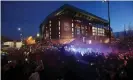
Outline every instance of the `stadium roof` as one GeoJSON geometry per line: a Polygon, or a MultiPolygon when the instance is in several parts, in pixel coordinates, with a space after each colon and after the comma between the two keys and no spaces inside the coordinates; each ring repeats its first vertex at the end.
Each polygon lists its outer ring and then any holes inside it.
{"type": "MultiPolygon", "coordinates": [[[[44,24],[45,24],[48,18],[58,15],[56,14],[59,13],[66,9],[68,9],[76,12],[86,16],[87,17],[97,20],[104,23],[108,23],[108,20],[106,20],[93,14],[86,11],[73,6],[68,4],[65,4],[58,9],[47,16],[41,25],[44,24]]],[[[41,27],[43,26],[39,26],[41,27]]]]}

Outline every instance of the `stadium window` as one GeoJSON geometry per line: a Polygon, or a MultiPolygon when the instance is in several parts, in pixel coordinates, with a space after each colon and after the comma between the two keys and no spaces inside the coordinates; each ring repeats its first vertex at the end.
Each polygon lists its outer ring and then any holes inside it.
{"type": "Polygon", "coordinates": [[[60,20],[58,23],[59,27],[60,25],[60,20]]]}
{"type": "Polygon", "coordinates": [[[98,28],[98,35],[100,36],[104,36],[104,29],[100,28],[98,28]]]}
{"type": "Polygon", "coordinates": [[[72,29],[74,25],[72,22],[72,29]]]}
{"type": "Polygon", "coordinates": [[[87,29],[87,26],[85,26],[85,29],[87,29]]]}
{"type": "Polygon", "coordinates": [[[93,35],[97,35],[98,31],[97,33],[97,28],[93,27],[92,26],[92,31],[93,35]]]}
{"type": "Polygon", "coordinates": [[[51,26],[50,28],[50,33],[51,31],[51,26]]]}
{"type": "Polygon", "coordinates": [[[72,37],[74,37],[74,34],[72,32],[72,37]]]}
{"type": "Polygon", "coordinates": [[[51,32],[50,30],[50,34],[51,36],[51,32]]]}
{"type": "Polygon", "coordinates": [[[96,35],[96,33],[93,33],[93,35],[96,35]]]}
{"type": "Polygon", "coordinates": [[[49,22],[51,25],[51,20],[49,22]]]}
{"type": "Polygon", "coordinates": [[[79,35],[80,33],[80,26],[78,25],[76,25],[75,29],[76,35],[79,35]]]}
{"type": "Polygon", "coordinates": [[[59,27],[59,32],[60,30],[60,25],[59,27]]]}
{"type": "Polygon", "coordinates": [[[79,36],[80,32],[80,28],[77,28],[77,33],[79,36]]]}
{"type": "Polygon", "coordinates": [[[74,34],[73,31],[72,34],[74,34]]]}
{"type": "Polygon", "coordinates": [[[88,35],[86,32],[86,37],[88,35]]]}
{"type": "Polygon", "coordinates": [[[93,28],[93,32],[96,32],[95,28],[94,30],[93,28]]]}
{"type": "Polygon", "coordinates": [[[96,27],[92,27],[93,31],[95,28],[96,27]]]}
{"type": "Polygon", "coordinates": [[[82,34],[84,34],[84,26],[81,27],[82,34]]]}
{"type": "Polygon", "coordinates": [[[105,30],[103,28],[103,36],[105,36],[104,33],[105,35],[105,30]]]}
{"type": "Polygon", "coordinates": [[[72,28],[72,34],[74,32],[74,28],[72,28]]]}

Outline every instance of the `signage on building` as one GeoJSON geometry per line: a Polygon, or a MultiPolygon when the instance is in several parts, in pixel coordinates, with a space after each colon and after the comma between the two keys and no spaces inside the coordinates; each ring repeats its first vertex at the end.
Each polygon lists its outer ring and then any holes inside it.
{"type": "Polygon", "coordinates": [[[60,37],[63,39],[64,39],[72,38],[72,24],[71,19],[67,18],[65,18],[65,19],[61,21],[61,33],[60,37]]]}
{"type": "Polygon", "coordinates": [[[70,31],[71,30],[70,26],[68,22],[65,22],[64,25],[64,31],[70,31]]]}

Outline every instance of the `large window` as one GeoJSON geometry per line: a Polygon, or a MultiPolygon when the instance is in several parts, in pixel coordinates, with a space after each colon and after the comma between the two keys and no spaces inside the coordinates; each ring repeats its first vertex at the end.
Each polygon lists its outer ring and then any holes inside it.
{"type": "Polygon", "coordinates": [[[50,22],[49,27],[51,27],[51,23],[50,22]]]}
{"type": "Polygon", "coordinates": [[[92,27],[92,29],[93,35],[104,36],[104,29],[100,28],[92,27]]]}
{"type": "Polygon", "coordinates": [[[88,26],[85,26],[85,30],[86,36],[88,35],[87,30],[88,32],[87,27],[88,26]]]}
{"type": "Polygon", "coordinates": [[[72,22],[72,29],[74,25],[72,22]]]}
{"type": "Polygon", "coordinates": [[[96,27],[92,27],[92,33],[93,35],[97,35],[97,28],[96,27]]]}
{"type": "Polygon", "coordinates": [[[79,35],[80,33],[80,27],[77,27],[76,30],[76,34],[79,35]]]}
{"type": "Polygon", "coordinates": [[[81,23],[81,20],[75,20],[75,22],[81,23]]]}
{"type": "Polygon", "coordinates": [[[84,26],[82,26],[81,29],[82,34],[84,35],[85,29],[84,31],[84,26]]]}
{"type": "Polygon", "coordinates": [[[51,32],[50,30],[50,34],[51,36],[51,32]]]}
{"type": "Polygon", "coordinates": [[[72,37],[74,37],[74,33],[72,31],[72,37]]]}
{"type": "Polygon", "coordinates": [[[60,20],[58,23],[59,27],[60,25],[60,20]]]}
{"type": "Polygon", "coordinates": [[[60,39],[60,35],[59,33],[59,37],[60,39]]]}
{"type": "Polygon", "coordinates": [[[80,33],[80,26],[78,25],[76,25],[75,29],[76,35],[80,35],[81,31],[80,33]]]}
{"type": "Polygon", "coordinates": [[[74,32],[74,28],[72,28],[72,34],[74,32]]]}
{"type": "Polygon", "coordinates": [[[50,28],[50,33],[51,31],[51,26],[50,28]]]}
{"type": "Polygon", "coordinates": [[[51,35],[50,38],[51,40],[51,35]]]}
{"type": "Polygon", "coordinates": [[[50,37],[49,36],[49,32],[47,30],[46,32],[46,38],[50,37]]]}
{"type": "Polygon", "coordinates": [[[98,28],[98,35],[100,36],[104,36],[104,29],[100,28],[98,28]]]}
{"type": "Polygon", "coordinates": [[[49,22],[51,25],[51,20],[49,22]]]}
{"type": "Polygon", "coordinates": [[[59,32],[60,30],[60,25],[59,27],[59,32]]]}

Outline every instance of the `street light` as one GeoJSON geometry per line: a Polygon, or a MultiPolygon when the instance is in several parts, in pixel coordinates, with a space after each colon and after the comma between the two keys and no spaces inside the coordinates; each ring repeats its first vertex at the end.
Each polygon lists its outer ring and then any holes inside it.
{"type": "Polygon", "coordinates": [[[18,31],[21,31],[21,28],[18,28],[18,31]]]}
{"type": "Polygon", "coordinates": [[[111,33],[110,20],[110,4],[109,0],[103,0],[103,2],[107,2],[108,4],[108,14],[109,26],[109,41],[111,45],[111,33]]]}
{"type": "Polygon", "coordinates": [[[23,40],[23,36],[21,28],[20,27],[16,29],[20,32],[20,37],[22,43],[23,40]]]}
{"type": "Polygon", "coordinates": [[[39,35],[41,34],[37,33],[37,37],[41,36],[39,35]]]}

